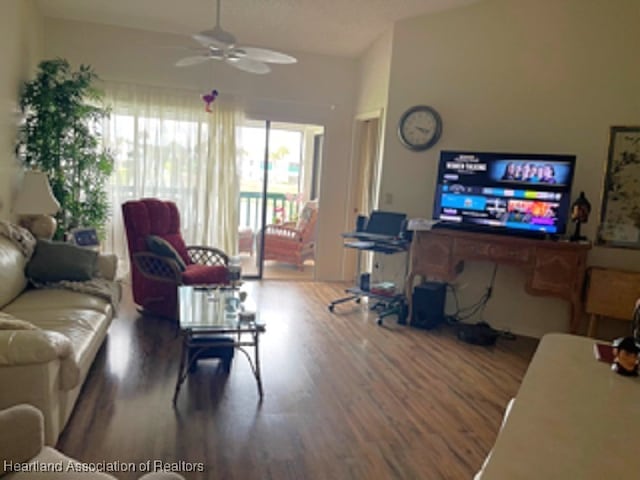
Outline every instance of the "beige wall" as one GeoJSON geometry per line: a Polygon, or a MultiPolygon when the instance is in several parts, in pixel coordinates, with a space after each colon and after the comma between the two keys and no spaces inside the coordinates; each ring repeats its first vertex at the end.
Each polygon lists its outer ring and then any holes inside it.
{"type": "MultiPolygon", "coordinates": [[[[348,230],[353,230],[355,223],[355,218],[358,213],[357,187],[359,180],[360,168],[358,162],[360,156],[359,143],[364,121],[373,118],[380,118],[380,131],[384,131],[385,114],[388,98],[393,32],[390,28],[377,38],[358,59],[358,64],[354,121],[349,182],[349,203],[345,211],[345,220],[348,230]]],[[[348,281],[353,281],[359,272],[356,272],[356,251],[346,248],[343,266],[343,276],[348,281]]],[[[385,138],[381,135],[380,139],[381,149],[385,138]]]]}
{"type": "Polygon", "coordinates": [[[343,212],[346,202],[356,69],[356,61],[294,52],[299,61],[296,65],[274,67],[274,71],[268,75],[262,76],[247,74],[222,63],[212,62],[188,68],[177,68],[172,65],[182,56],[189,55],[188,51],[170,48],[175,45],[194,45],[188,37],[59,20],[46,18],[45,23],[46,57],[63,56],[73,64],[90,63],[102,79],[172,87],[204,92],[215,88],[219,90],[221,98],[232,97],[243,103],[247,112],[254,118],[323,125],[325,129],[324,162],[321,169],[322,181],[320,200],[319,232],[316,274],[322,280],[341,280],[343,251],[340,234],[345,229],[343,212]]]}
{"type": "Polygon", "coordinates": [[[41,56],[41,16],[32,0],[2,0],[0,7],[0,74],[0,219],[11,219],[11,203],[20,179],[20,169],[15,159],[14,150],[19,109],[18,105],[20,88],[23,82],[30,78],[41,56]]]}
{"type": "MultiPolygon", "coordinates": [[[[584,231],[592,239],[596,229],[607,148],[609,127],[613,125],[640,125],[640,63],[633,52],[640,43],[640,2],[633,0],[602,1],[598,0],[486,0],[468,7],[399,22],[395,25],[385,140],[382,196],[391,195],[392,202],[384,207],[407,211],[411,216],[431,217],[438,154],[441,149],[464,149],[489,151],[571,153],[578,155],[574,194],[583,189],[596,208],[584,231]],[[436,108],[443,117],[444,131],[438,146],[424,153],[412,153],[402,147],[396,137],[397,121],[404,110],[415,104],[428,104],[436,108]]],[[[519,271],[500,266],[493,298],[485,311],[485,319],[495,326],[533,335],[568,328],[568,305],[559,300],[527,296],[523,291],[524,277],[519,271]]],[[[477,299],[489,281],[492,266],[486,264],[468,264],[461,281],[461,305],[468,305],[477,299]]],[[[640,252],[595,248],[589,257],[592,263],[640,269],[640,252]]]]}
{"type": "Polygon", "coordinates": [[[385,108],[387,104],[388,99],[393,33],[394,30],[390,29],[383,34],[363,53],[358,62],[358,76],[356,110],[356,114],[364,114],[385,108]]]}

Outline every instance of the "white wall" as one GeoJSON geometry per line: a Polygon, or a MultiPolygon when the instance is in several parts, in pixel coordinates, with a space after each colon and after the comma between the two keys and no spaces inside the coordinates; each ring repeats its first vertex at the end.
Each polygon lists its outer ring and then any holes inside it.
{"type": "MultiPolygon", "coordinates": [[[[597,225],[609,130],[611,125],[640,125],[640,67],[635,50],[640,43],[640,2],[633,0],[602,1],[598,0],[485,0],[472,6],[398,22],[394,27],[381,199],[391,194],[391,203],[383,206],[425,218],[431,215],[438,155],[441,149],[460,149],[533,153],[572,153],[578,156],[574,193],[582,189],[596,207],[584,231],[592,239],[597,225]],[[414,104],[429,104],[443,116],[444,132],[437,146],[425,153],[412,153],[402,147],[396,137],[397,122],[403,111],[414,104]]],[[[568,323],[568,305],[560,300],[529,296],[523,292],[524,275],[516,270],[500,266],[493,300],[487,306],[485,319],[495,326],[530,335],[540,335],[553,330],[566,330],[568,323]]],[[[467,286],[460,291],[462,305],[468,305],[477,299],[490,279],[491,265],[469,263],[460,281],[467,286]]],[[[638,269],[640,252],[594,248],[590,256],[591,263],[638,269]]]]}
{"type": "MultiPolygon", "coordinates": [[[[352,60],[291,52],[300,60],[296,65],[275,66],[272,73],[262,76],[241,72],[227,65],[214,61],[188,68],[177,68],[173,66],[176,60],[191,52],[168,47],[180,45],[195,45],[188,37],[46,18],[45,23],[46,57],[63,56],[74,65],[89,63],[103,79],[149,85],[164,86],[204,92],[215,88],[219,90],[221,99],[231,97],[244,104],[247,112],[254,118],[321,125],[325,126],[324,162],[321,173],[319,232],[316,271],[317,279],[341,280],[343,250],[340,234],[345,228],[343,215],[347,197],[353,103],[355,93],[356,63],[352,60]]],[[[200,101],[195,93],[193,101],[200,101]]]]}
{"type": "Polygon", "coordinates": [[[0,74],[0,219],[11,219],[11,203],[20,180],[20,167],[16,161],[14,151],[19,108],[19,96],[21,85],[30,78],[41,56],[41,39],[42,19],[40,14],[32,0],[2,0],[0,7],[0,74]]]}

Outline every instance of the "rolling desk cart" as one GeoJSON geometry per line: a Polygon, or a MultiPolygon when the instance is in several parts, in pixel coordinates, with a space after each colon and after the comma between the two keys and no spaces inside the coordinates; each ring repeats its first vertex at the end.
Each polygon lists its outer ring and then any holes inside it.
{"type": "MultiPolygon", "coordinates": [[[[331,302],[328,306],[329,311],[333,312],[336,305],[350,301],[360,302],[363,297],[373,298],[378,301],[371,309],[379,310],[377,323],[381,326],[385,317],[397,314],[399,324],[406,324],[408,309],[404,293],[389,295],[378,294],[356,286],[345,290],[349,295],[331,302]]],[[[374,235],[364,235],[359,232],[342,234],[345,239],[355,240],[345,242],[344,247],[358,250],[357,264],[358,278],[360,278],[361,268],[360,251],[371,251],[388,255],[407,252],[410,242],[396,236],[374,235]]],[[[408,262],[405,262],[405,269],[407,269],[408,262]]]]}

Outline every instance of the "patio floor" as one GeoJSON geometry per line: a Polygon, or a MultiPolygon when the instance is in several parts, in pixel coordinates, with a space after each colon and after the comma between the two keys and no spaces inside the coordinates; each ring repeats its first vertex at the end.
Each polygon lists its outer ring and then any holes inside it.
{"type": "MultiPolygon", "coordinates": [[[[263,279],[291,280],[308,281],[314,280],[314,260],[305,261],[304,270],[299,270],[296,266],[269,260],[265,262],[263,273],[263,279]]],[[[257,275],[256,259],[255,255],[249,255],[244,253],[240,255],[242,265],[242,269],[243,275],[257,275]]]]}

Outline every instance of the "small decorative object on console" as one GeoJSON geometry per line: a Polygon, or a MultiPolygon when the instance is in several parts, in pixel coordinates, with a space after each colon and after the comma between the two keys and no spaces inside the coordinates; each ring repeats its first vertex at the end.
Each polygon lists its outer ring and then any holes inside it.
{"type": "Polygon", "coordinates": [[[588,239],[586,237],[581,235],[581,223],[587,223],[591,209],[591,205],[581,190],[579,197],[572,203],[571,219],[575,224],[574,234],[570,237],[570,241],[575,242],[588,239]]]}

